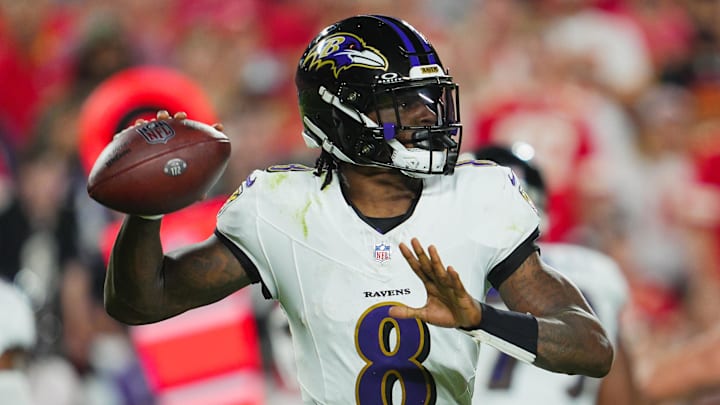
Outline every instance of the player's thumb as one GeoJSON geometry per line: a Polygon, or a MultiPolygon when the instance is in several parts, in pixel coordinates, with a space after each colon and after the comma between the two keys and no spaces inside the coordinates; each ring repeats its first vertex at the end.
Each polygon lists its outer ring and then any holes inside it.
{"type": "Polygon", "coordinates": [[[420,311],[418,309],[412,308],[402,305],[395,305],[390,308],[388,312],[389,315],[394,318],[401,319],[415,318],[415,317],[419,316],[420,311]]]}

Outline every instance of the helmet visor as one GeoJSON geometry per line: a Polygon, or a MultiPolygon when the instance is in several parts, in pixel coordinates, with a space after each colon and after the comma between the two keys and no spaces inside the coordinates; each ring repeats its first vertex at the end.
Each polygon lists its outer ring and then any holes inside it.
{"type": "Polygon", "coordinates": [[[425,82],[382,89],[375,92],[375,115],[378,119],[383,138],[387,140],[397,137],[400,131],[405,131],[412,134],[413,147],[431,150],[441,150],[455,147],[459,143],[460,127],[458,104],[458,90],[457,85],[451,82],[435,82],[429,83],[425,82]]]}

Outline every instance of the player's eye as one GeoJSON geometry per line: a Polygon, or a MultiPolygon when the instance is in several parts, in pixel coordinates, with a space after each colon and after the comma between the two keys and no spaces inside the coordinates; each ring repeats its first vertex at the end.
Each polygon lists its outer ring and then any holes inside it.
{"type": "Polygon", "coordinates": [[[421,105],[427,106],[434,111],[437,111],[437,107],[440,102],[443,90],[437,86],[427,86],[419,88],[418,87],[399,90],[395,90],[387,91],[376,96],[376,108],[381,109],[396,108],[400,111],[408,110],[421,105]]]}

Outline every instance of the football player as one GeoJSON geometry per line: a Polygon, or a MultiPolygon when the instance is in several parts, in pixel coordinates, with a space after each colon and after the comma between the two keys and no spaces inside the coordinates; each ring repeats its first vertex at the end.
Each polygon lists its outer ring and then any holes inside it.
{"type": "MultiPolygon", "coordinates": [[[[616,357],[610,373],[603,379],[553,373],[522,363],[491,347],[481,349],[478,364],[473,403],[487,405],[519,404],[532,403],[594,405],[636,405],[640,403],[629,363],[629,359],[619,339],[621,313],[628,298],[627,285],[623,275],[614,260],[602,253],[582,246],[563,243],[539,242],[541,258],[572,281],[579,288],[607,331],[615,346],[616,357]]],[[[532,146],[518,142],[512,149],[501,146],[486,146],[476,151],[471,158],[491,161],[510,168],[519,178],[523,187],[541,213],[545,212],[547,197],[543,175],[528,157],[532,155],[532,146]]],[[[499,308],[506,308],[496,290],[490,289],[485,302],[499,308]]]]}
{"type": "MultiPolygon", "coordinates": [[[[108,267],[105,289],[106,310],[117,319],[132,324],[156,322],[220,299],[252,283],[260,283],[266,297],[279,301],[287,315],[294,343],[303,400],[309,404],[470,404],[479,342],[491,344],[524,361],[551,371],[602,377],[609,371],[614,353],[609,337],[577,288],[541,260],[536,244],[539,217],[519,188],[519,182],[509,169],[487,163],[456,166],[461,137],[458,88],[429,41],[411,25],[390,16],[366,15],[343,19],[322,30],[301,56],[295,77],[307,144],[322,149],[315,169],[291,163],[251,173],[218,213],[216,231],[206,241],[164,254],[159,238],[160,218],[127,215],[115,243],[108,267]],[[482,302],[488,285],[496,287],[510,310],[497,310],[482,302]]],[[[157,119],[170,118],[163,110],[157,119]]]]}

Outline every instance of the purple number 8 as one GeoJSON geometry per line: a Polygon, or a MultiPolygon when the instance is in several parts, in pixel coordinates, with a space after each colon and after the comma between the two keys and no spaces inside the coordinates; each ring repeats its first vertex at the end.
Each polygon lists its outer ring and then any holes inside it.
{"type": "Polygon", "coordinates": [[[396,319],[389,316],[388,310],[397,303],[384,302],[370,307],[360,318],[356,326],[356,348],[359,355],[367,363],[356,379],[356,401],[358,405],[393,404],[392,397],[393,386],[397,383],[402,387],[402,404],[434,405],[436,401],[436,390],[434,380],[430,373],[421,363],[427,358],[430,348],[430,335],[426,324],[416,319],[396,319]]]}

